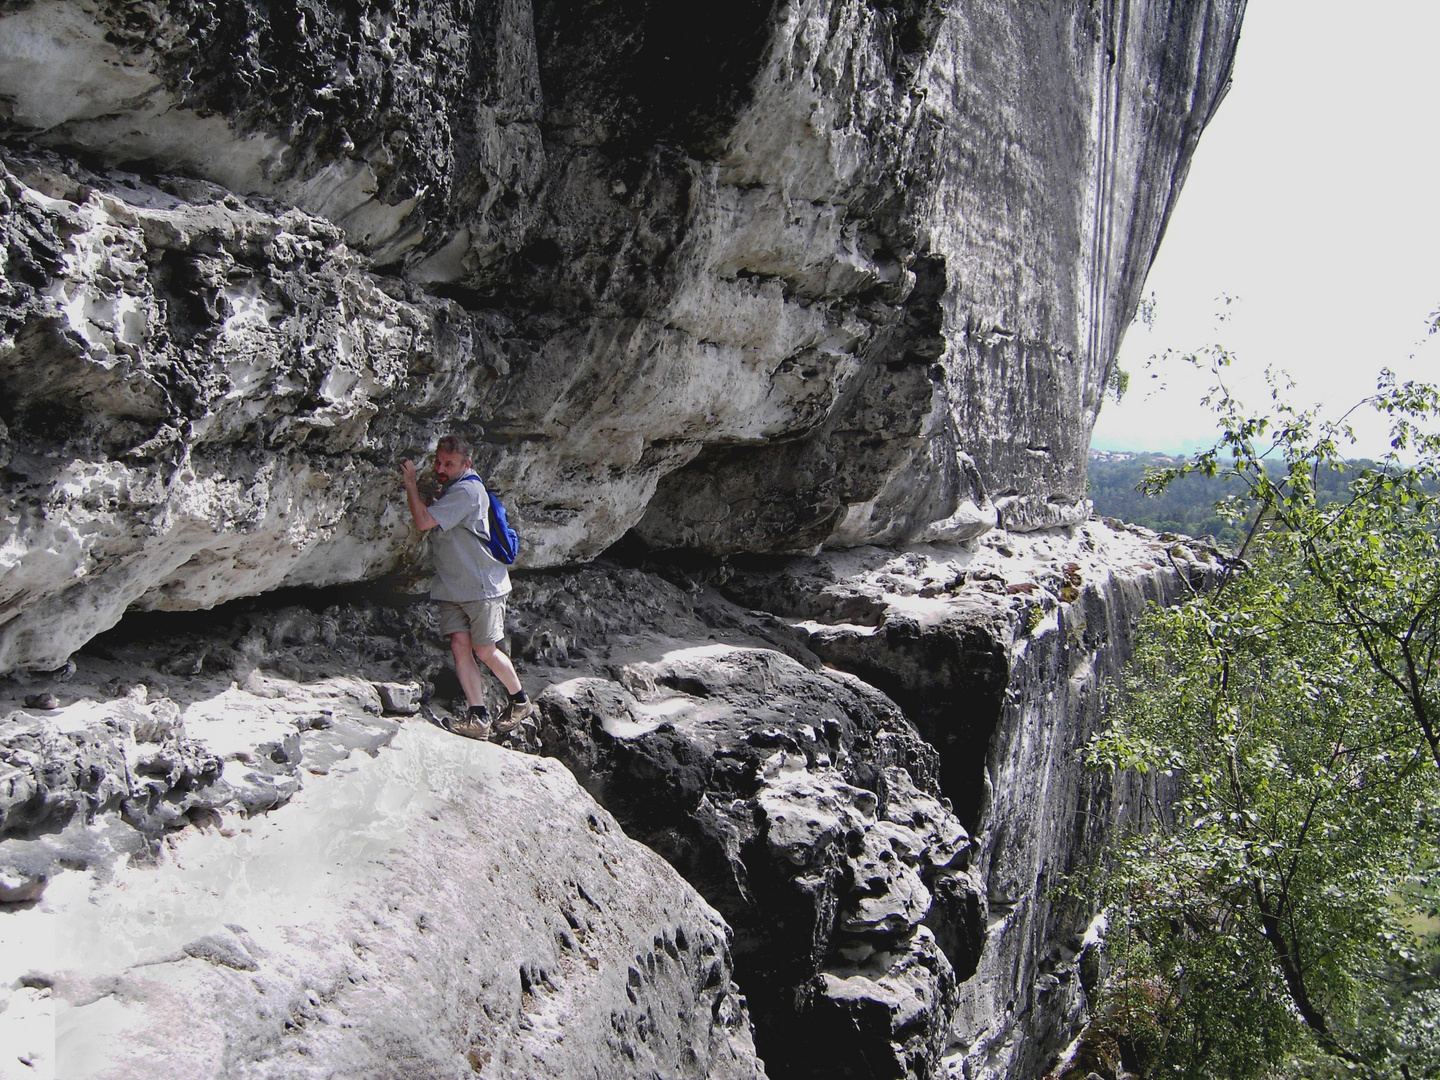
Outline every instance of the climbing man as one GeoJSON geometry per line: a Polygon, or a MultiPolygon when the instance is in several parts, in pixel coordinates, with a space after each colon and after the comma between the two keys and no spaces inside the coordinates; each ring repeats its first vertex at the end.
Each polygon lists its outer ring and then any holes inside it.
{"type": "Polygon", "coordinates": [[[472,738],[488,739],[492,729],[484,702],[482,678],[476,660],[483,662],[505,687],[510,701],[492,725],[496,734],[507,734],[538,711],[526,694],[511,659],[497,647],[504,636],[506,596],[512,591],[507,566],[492,555],[485,542],[489,534],[489,497],[479,476],[473,471],[471,445],[460,436],[446,435],[439,440],[434,457],[434,470],[442,486],[442,495],[427,506],[419,490],[415,462],[406,459],[401,466],[408,507],[418,529],[431,534],[436,576],[430,598],[441,601],[440,632],[449,638],[458,677],[469,706],[467,714],[452,725],[453,731],[472,738]]]}

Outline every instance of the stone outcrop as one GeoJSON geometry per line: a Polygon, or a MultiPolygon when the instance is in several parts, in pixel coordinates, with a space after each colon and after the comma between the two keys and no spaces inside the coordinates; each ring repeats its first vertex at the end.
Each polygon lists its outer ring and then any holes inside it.
{"type": "Polygon", "coordinates": [[[6,490],[0,668],[53,666],[128,609],[191,609],[277,587],[373,578],[403,562],[407,540],[393,479],[397,458],[422,452],[441,426],[480,436],[482,468],[511,499],[534,567],[588,560],[630,531],[652,548],[752,553],[949,538],[1083,520],[1084,450],[1105,377],[1197,138],[1225,86],[1242,3],[900,3],[816,0],[738,5],[703,30],[644,2],[582,7],[549,3],[346,5],[35,0],[0,13],[0,93],[5,120],[0,370],[6,490]]]}
{"type": "Polygon", "coordinates": [[[273,700],[278,692],[261,676],[253,676],[244,691],[232,686],[182,707],[164,696],[151,700],[143,683],[113,702],[86,700],[53,713],[25,710],[11,715],[0,731],[0,826],[4,836],[35,835],[29,842],[0,841],[8,873],[22,875],[22,892],[41,882],[59,865],[78,861],[70,847],[84,836],[99,849],[83,861],[101,861],[120,853],[141,854],[165,831],[210,818],[220,810],[257,814],[287,801],[300,787],[298,771],[302,755],[309,770],[324,770],[327,759],[343,758],[356,748],[374,750],[390,741],[397,723],[378,716],[381,704],[375,688],[344,677],[311,687],[297,700],[273,700]],[[85,823],[111,816],[119,818],[100,834],[89,832],[85,823]]]}
{"type": "Polygon", "coordinates": [[[625,838],[606,814],[586,799],[563,768],[412,725],[384,757],[335,782],[331,805],[298,802],[251,827],[243,873],[266,876],[264,890],[211,891],[236,869],[234,845],[191,836],[160,868],[127,871],[80,902],[48,909],[62,935],[56,964],[22,973],[28,982],[49,985],[64,1035],[56,1047],[56,1076],[97,1067],[112,1077],[305,1077],[317,1067],[347,1075],[537,1077],[669,1075],[752,1078],[765,1075],[751,1047],[745,1008],[730,979],[726,926],[657,856],[625,838]],[[138,919],[131,890],[164,890],[176,906],[155,920],[138,919]],[[304,814],[304,832],[288,841],[284,833],[304,814]],[[315,826],[329,817],[337,832],[327,836],[315,826]]]}
{"type": "Polygon", "coordinates": [[[1070,881],[1128,803],[1082,766],[1080,750],[1103,718],[1104,686],[1116,679],[1143,609],[1205,585],[1221,565],[1212,550],[1094,523],[1078,529],[1027,535],[995,534],[984,544],[920,546],[901,554],[876,548],[792,559],[758,571],[717,563],[667,570],[680,588],[631,570],[603,567],[524,579],[515,599],[526,623],[515,649],[551,687],[542,695],[544,752],[559,755],[631,834],[661,853],[721,911],[736,932],[737,979],[755,1008],[758,1050],[775,1076],[939,1076],[945,1066],[982,1078],[1039,1076],[1073,1035],[1086,1007],[1080,969],[1083,935],[1095,911],[1070,881]]]}
{"type": "Polygon", "coordinates": [[[208,639],[218,653],[264,627],[274,647],[257,659],[293,670],[252,672],[244,687],[202,672],[159,670],[144,659],[175,647],[121,649],[123,661],[87,655],[57,691],[58,708],[15,713],[4,723],[6,778],[0,789],[0,921],[0,1038],[8,1076],[18,1056],[35,1075],[139,1077],[302,1077],[318,1067],[347,1075],[533,1077],[688,1075],[738,1080],[766,1075],[754,1052],[745,1000],[734,986],[729,928],[657,855],[629,839],[560,765],[451,736],[416,716],[405,722],[380,717],[378,690],[369,682],[326,680],[307,671],[305,629],[336,620],[397,624],[363,608],[251,617],[208,639]],[[117,662],[150,681],[129,688],[100,682],[117,662]]]}
{"type": "Polygon", "coordinates": [[[984,931],[981,882],[970,872],[971,839],[937,791],[938,759],[892,702],[861,681],[824,668],[792,640],[788,656],[762,637],[769,625],[711,595],[696,602],[672,585],[632,570],[600,568],[527,583],[520,601],[549,639],[535,657],[543,662],[558,636],[568,642],[564,664],[546,673],[541,734],[547,752],[559,756],[632,835],[665,856],[722,913],[735,931],[737,975],[760,1021],[756,1042],[769,1070],[780,1076],[842,1075],[860,1060],[876,1075],[925,1075],[944,1050],[958,982],[974,972],[984,931]],[[603,657],[585,656],[604,641],[603,657]]]}
{"type": "MultiPolygon", "coordinates": [[[[1102,685],[1116,673],[1143,605],[1203,584],[1217,564],[1208,550],[1094,524],[1057,533],[997,534],[984,544],[922,546],[901,554],[871,547],[744,570],[722,562],[646,569],[610,564],[526,575],[517,582],[513,648],[542,707],[540,738],[630,835],[664,858],[730,927],[732,976],[755,1021],[754,1047],[771,1076],[1020,1077],[1041,1074],[1084,1018],[1082,934],[1094,912],[1066,882],[1124,805],[1077,756],[1101,717],[1102,685]]],[[[77,866],[102,883],[129,859],[128,886],[149,896],[198,826],[223,860],[266,859],[246,837],[280,811],[299,837],[326,833],[329,818],[308,809],[368,762],[415,752],[415,739],[445,738],[422,771],[390,761],[417,801],[454,796],[453,776],[435,774],[437,753],[469,760],[476,745],[434,729],[457,689],[429,606],[352,600],[318,608],[253,606],[236,614],[134,618],[85,649],[70,672],[10,682],[0,822],[0,873],[10,900],[60,914],[77,866]],[[384,700],[401,703],[409,718],[381,715],[384,700]]],[[[533,860],[590,841],[534,831],[555,812],[504,807],[508,831],[463,839],[509,892],[535,890],[533,860]]],[[[226,921],[256,930],[238,914],[194,937],[235,950],[226,921]]],[[[429,830],[406,811],[365,828],[429,830]]],[[[737,1011],[709,1036],[728,1044],[746,1022],[737,1011]]],[[[344,1041],[312,1047],[324,1061],[351,1061],[344,1041]]],[[[481,993],[476,1009],[504,1009],[481,993]]]]}
{"type": "Polygon", "coordinates": [[[1115,792],[1082,765],[1081,750],[1104,718],[1105,688],[1117,684],[1139,618],[1151,602],[1169,603],[1212,582],[1222,565],[1216,553],[1202,545],[1091,524],[1073,531],[993,537],[972,549],[917,548],[905,553],[862,551],[798,560],[771,572],[732,579],[723,587],[738,599],[798,617],[809,647],[826,661],[871,682],[891,695],[940,754],[940,788],[973,838],[970,873],[980,884],[985,944],[971,977],[960,982],[945,1060],[968,1079],[1040,1076],[1074,1034],[1087,1002],[1080,972],[1086,930],[1094,913],[1074,879],[1131,804],[1132,792],[1115,792]]]}
{"type": "Polygon", "coordinates": [[[747,0],[696,16],[649,0],[399,0],[393,2],[30,0],[0,6],[0,928],[6,955],[22,924],[113,927],[135,897],[179,891],[196,911],[78,959],[12,972],[2,1026],[62,1003],[117,1075],[303,1075],[307,1060],[343,1074],[671,1076],[839,1075],[1016,1080],[1041,1073],[1083,1015],[1087,906],[1063,882],[1126,804],[1079,763],[1142,605],[1204,582],[1213,556],[1197,547],[1086,522],[1084,452],[1113,358],[1200,134],[1226,87],[1244,1],[747,0]],[[440,732],[457,686],[431,612],[407,599],[428,565],[401,501],[397,463],[425,455],[442,429],[465,433],[523,535],[512,646],[542,707],[539,746],[574,772],[440,732]],[[269,867],[290,852],[309,861],[270,908],[189,874],[188,866],[269,867]],[[368,794],[377,847],[343,873],[316,844],[368,794]],[[176,1016],[198,1016],[173,1062],[152,1060],[176,1016]]]}

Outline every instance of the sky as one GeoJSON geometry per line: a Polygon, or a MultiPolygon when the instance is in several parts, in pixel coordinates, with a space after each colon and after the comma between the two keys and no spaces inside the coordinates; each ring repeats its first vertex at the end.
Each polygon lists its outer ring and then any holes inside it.
{"type": "MultiPolygon", "coordinates": [[[[1169,348],[1186,353],[1219,341],[1234,355],[1226,380],[1246,403],[1264,404],[1266,366],[1285,371],[1294,382],[1293,400],[1338,416],[1374,390],[1379,371],[1386,366],[1403,376],[1440,382],[1440,334],[1428,335],[1429,315],[1440,308],[1440,173],[1440,0],[1346,0],[1250,0],[1242,27],[1231,90],[1202,137],[1144,290],[1155,299],[1154,324],[1130,326],[1118,358],[1131,383],[1122,401],[1106,400],[1091,442],[1095,448],[1185,453],[1214,442],[1215,424],[1200,400],[1214,380],[1180,363],[1150,362],[1169,348]]],[[[1386,448],[1385,428],[1362,423],[1354,453],[1373,456],[1386,448]]]]}

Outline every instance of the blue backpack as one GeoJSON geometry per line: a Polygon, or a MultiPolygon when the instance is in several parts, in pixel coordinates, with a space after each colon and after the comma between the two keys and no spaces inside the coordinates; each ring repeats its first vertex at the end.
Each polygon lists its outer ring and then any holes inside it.
{"type": "MultiPolygon", "coordinates": [[[[508,565],[515,563],[519,550],[519,538],[515,530],[509,525],[507,512],[505,506],[490,487],[479,480],[488,496],[489,502],[488,518],[489,536],[484,541],[489,552],[499,561],[508,565]]],[[[460,482],[470,479],[480,479],[468,475],[460,478],[460,482]]]]}

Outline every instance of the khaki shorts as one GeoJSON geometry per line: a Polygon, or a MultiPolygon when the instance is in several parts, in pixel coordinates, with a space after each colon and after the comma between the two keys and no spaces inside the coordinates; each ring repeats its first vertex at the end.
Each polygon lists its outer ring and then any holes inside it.
{"type": "Polygon", "coordinates": [[[456,633],[469,633],[475,643],[497,643],[505,637],[506,597],[462,603],[441,600],[439,624],[441,635],[447,637],[456,633]]]}

